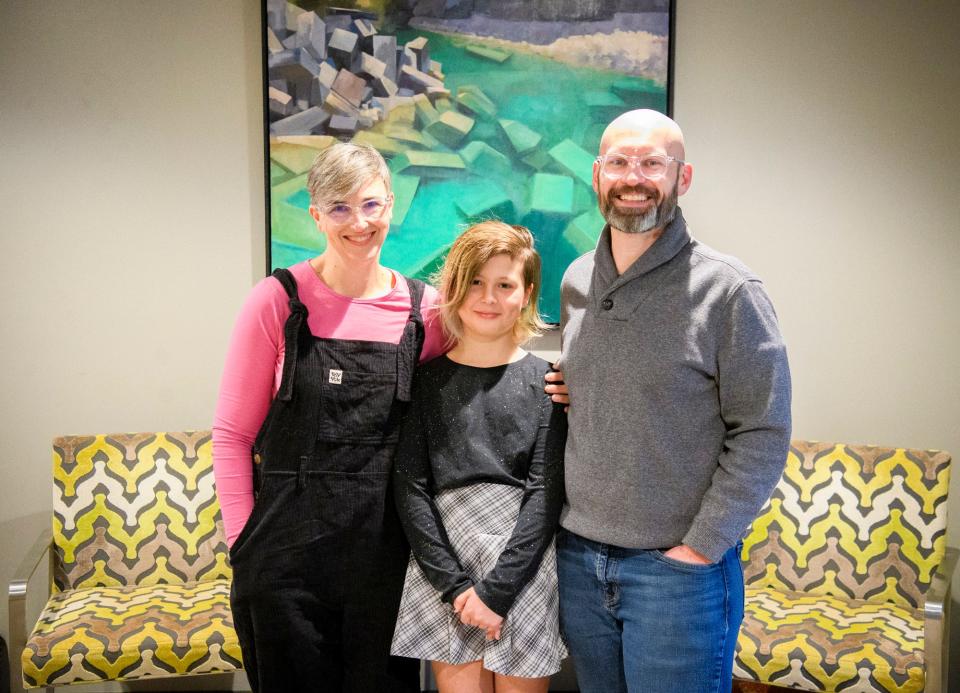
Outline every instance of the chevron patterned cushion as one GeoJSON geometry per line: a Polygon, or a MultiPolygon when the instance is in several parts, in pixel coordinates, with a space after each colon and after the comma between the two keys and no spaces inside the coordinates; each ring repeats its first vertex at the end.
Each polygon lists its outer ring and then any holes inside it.
{"type": "Polygon", "coordinates": [[[735,676],[810,691],[836,690],[843,684],[842,690],[911,692],[923,690],[923,611],[893,604],[841,599],[753,587],[746,590],[746,612],[738,644],[735,676]]]}
{"type": "Polygon", "coordinates": [[[37,687],[104,680],[122,680],[176,675],[227,672],[242,668],[240,650],[229,607],[230,581],[225,579],[185,584],[132,587],[104,587],[72,590],[55,594],[46,605],[21,659],[25,683],[32,687],[37,687]]]}

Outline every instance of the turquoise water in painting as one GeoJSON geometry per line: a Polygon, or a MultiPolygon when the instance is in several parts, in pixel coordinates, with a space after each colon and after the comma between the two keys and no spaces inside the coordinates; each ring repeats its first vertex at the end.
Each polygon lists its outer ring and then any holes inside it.
{"type": "MultiPolygon", "coordinates": [[[[412,197],[399,195],[394,221],[382,254],[383,264],[415,277],[426,278],[437,267],[450,243],[473,220],[495,216],[509,223],[523,223],[534,233],[544,268],[540,309],[547,321],[559,322],[559,284],[564,270],[571,261],[594,245],[603,224],[590,183],[590,163],[596,154],[603,129],[612,118],[626,110],[643,107],[666,111],[666,89],[648,80],[619,73],[576,67],[534,55],[513,52],[502,64],[468,53],[469,39],[406,29],[398,34],[398,45],[420,35],[428,38],[431,59],[441,63],[446,86],[455,97],[459,86],[476,85],[496,106],[495,120],[478,116],[468,135],[453,147],[435,146],[430,151],[459,152],[473,141],[483,142],[505,156],[510,166],[467,168],[443,179],[422,175],[418,181],[404,181],[416,188],[412,197]],[[542,138],[534,152],[519,156],[496,120],[505,119],[520,122],[542,138]],[[406,215],[397,213],[407,206],[406,215]]],[[[322,247],[322,237],[305,237],[302,224],[297,232],[274,203],[272,225],[272,266],[286,266],[315,255],[322,247]]],[[[292,179],[274,186],[274,196],[281,193],[283,202],[307,215],[308,197],[301,187],[291,190],[292,179]]],[[[393,172],[409,177],[411,170],[401,170],[400,157],[390,161],[393,172]]]]}

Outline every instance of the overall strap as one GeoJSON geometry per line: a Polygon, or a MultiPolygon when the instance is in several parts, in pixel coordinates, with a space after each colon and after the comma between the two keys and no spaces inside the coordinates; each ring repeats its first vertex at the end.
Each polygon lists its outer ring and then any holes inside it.
{"type": "Polygon", "coordinates": [[[408,403],[411,399],[412,384],[414,371],[419,361],[425,338],[425,330],[421,310],[421,305],[425,288],[424,282],[404,276],[409,290],[411,301],[410,313],[398,346],[397,355],[397,400],[408,403]]]}
{"type": "Polygon", "coordinates": [[[291,312],[284,326],[285,354],[280,387],[276,397],[283,401],[290,401],[292,397],[300,338],[308,313],[306,306],[300,301],[296,281],[288,269],[284,268],[277,268],[271,275],[278,280],[285,290],[288,296],[288,305],[291,312]]]}

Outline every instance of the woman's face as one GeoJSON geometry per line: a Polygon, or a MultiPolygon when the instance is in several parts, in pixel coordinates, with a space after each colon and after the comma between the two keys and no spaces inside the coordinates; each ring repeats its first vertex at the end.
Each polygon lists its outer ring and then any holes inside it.
{"type": "Polygon", "coordinates": [[[473,279],[463,302],[457,312],[463,326],[464,337],[489,341],[504,339],[513,339],[513,330],[523,308],[529,299],[532,288],[523,285],[523,265],[520,259],[512,259],[507,253],[492,256],[481,268],[473,279]]]}
{"type": "Polygon", "coordinates": [[[392,196],[387,190],[383,180],[378,177],[372,179],[353,195],[343,200],[332,200],[319,207],[311,205],[310,212],[317,224],[317,228],[327,237],[327,252],[331,252],[346,264],[364,264],[378,259],[389,228],[392,214],[392,196]]]}

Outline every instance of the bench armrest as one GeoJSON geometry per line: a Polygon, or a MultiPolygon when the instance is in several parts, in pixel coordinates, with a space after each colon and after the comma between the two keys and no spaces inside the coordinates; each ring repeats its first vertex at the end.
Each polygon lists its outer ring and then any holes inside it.
{"type": "Polygon", "coordinates": [[[26,600],[28,584],[44,558],[49,556],[52,545],[52,528],[47,526],[40,534],[18,567],[8,586],[8,605],[12,690],[20,690],[20,662],[21,654],[26,644],[27,635],[26,612],[26,600]]]}
{"type": "Polygon", "coordinates": [[[949,621],[951,585],[960,550],[947,546],[944,557],[932,579],[926,594],[924,606],[924,641],[925,673],[926,682],[924,690],[930,693],[946,693],[949,667],[949,621]]]}

